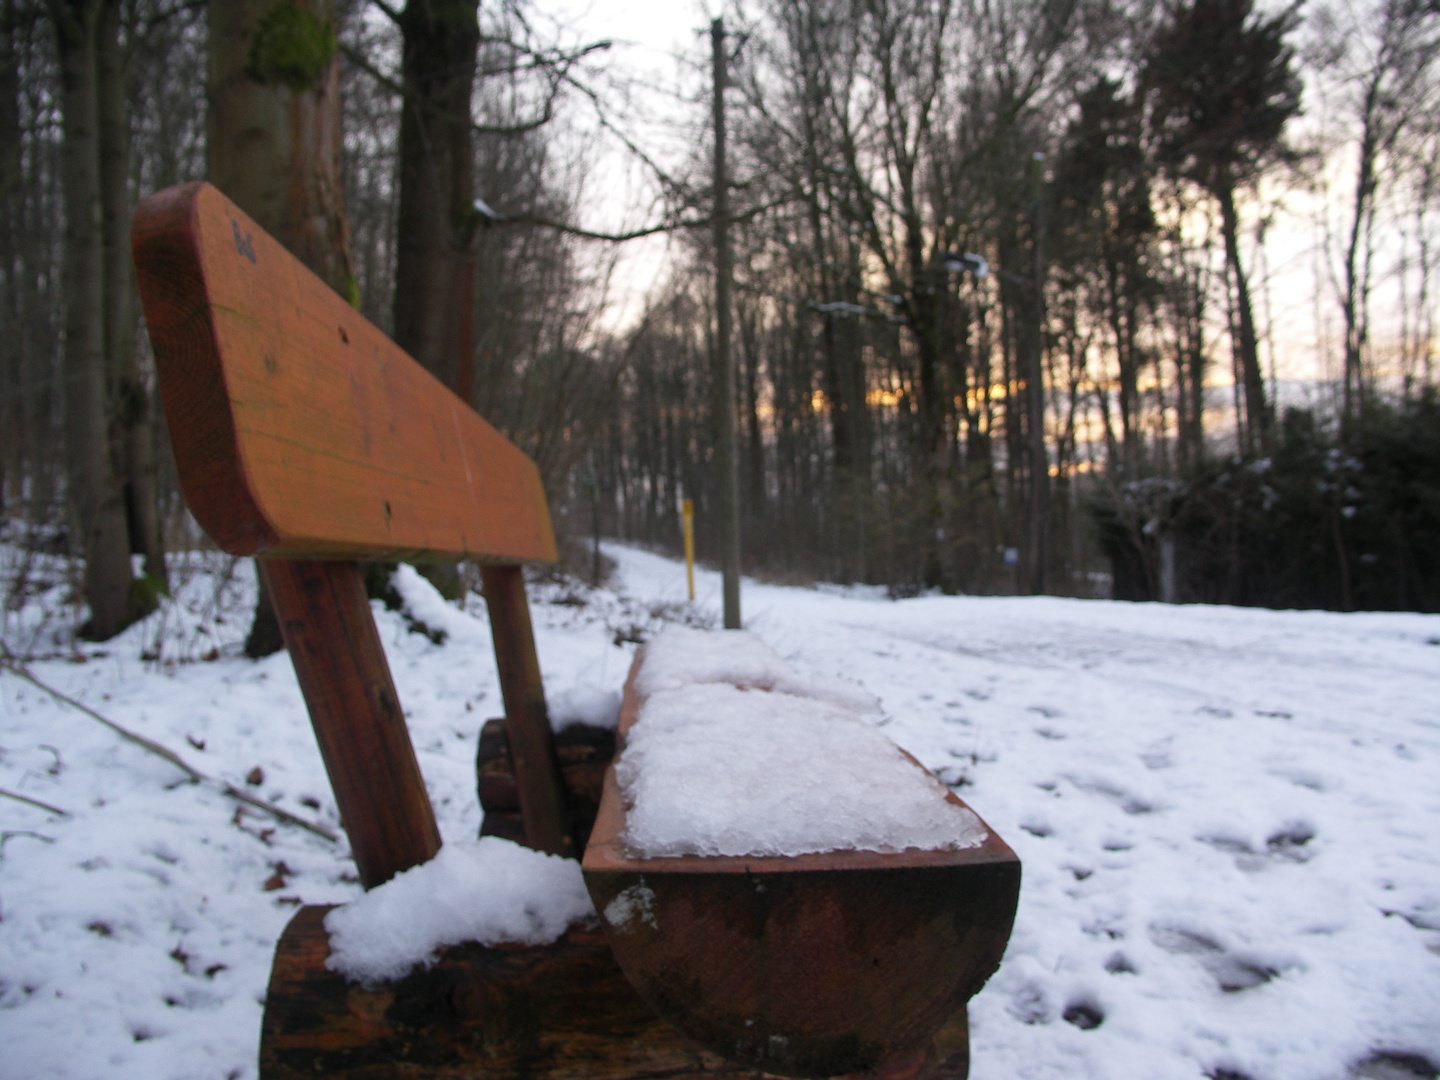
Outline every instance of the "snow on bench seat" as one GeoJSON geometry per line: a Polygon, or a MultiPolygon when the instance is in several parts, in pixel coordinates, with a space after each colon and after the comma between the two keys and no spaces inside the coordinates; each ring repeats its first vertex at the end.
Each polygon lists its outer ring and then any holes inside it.
{"type": "Polygon", "coordinates": [[[624,698],[618,732],[623,751],[609,772],[582,868],[587,888],[619,964],[642,999],[700,1046],[747,1067],[785,1076],[818,1077],[885,1071],[908,1076],[954,1051],[943,1032],[965,1029],[964,1005],[997,967],[1013,924],[1021,872],[1013,851],[955,796],[877,730],[878,702],[852,685],[800,675],[751,634],[672,629],[657,637],[636,657],[624,698]]]}
{"type": "Polygon", "coordinates": [[[688,855],[783,856],[840,851],[959,850],[979,846],[988,834],[975,813],[947,797],[947,789],[905,754],[863,716],[878,713],[878,701],[855,686],[800,675],[754,635],[743,631],[706,632],[679,627],[667,630],[648,646],[633,683],[641,702],[615,770],[627,811],[622,839],[630,855],[642,858],[688,855]]]}

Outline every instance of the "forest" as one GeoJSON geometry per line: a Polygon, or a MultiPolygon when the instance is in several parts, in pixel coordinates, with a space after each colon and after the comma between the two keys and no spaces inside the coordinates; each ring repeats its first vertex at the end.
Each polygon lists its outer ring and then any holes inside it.
{"type": "Polygon", "coordinates": [[[891,593],[1038,594],[1336,609],[1440,610],[1440,439],[1429,271],[1440,261],[1440,9],[1423,0],[1319,0],[1286,6],[1242,0],[767,0],[734,6],[683,49],[665,86],[628,65],[624,41],[588,37],[529,0],[0,0],[0,493],[8,609],[29,596],[28,555],[69,554],[89,637],[105,640],[153,607],[167,587],[165,554],[202,544],[178,492],[129,259],[129,220],[137,199],[173,183],[207,178],[539,464],[572,573],[598,574],[600,535],[678,551],[682,500],[694,501],[700,558],[720,561],[732,477],[743,571],[768,580],[878,584],[891,593]],[[639,314],[619,315],[617,269],[626,244],[664,236],[639,314]],[[620,175],[623,204],[603,214],[595,188],[620,175]]]}

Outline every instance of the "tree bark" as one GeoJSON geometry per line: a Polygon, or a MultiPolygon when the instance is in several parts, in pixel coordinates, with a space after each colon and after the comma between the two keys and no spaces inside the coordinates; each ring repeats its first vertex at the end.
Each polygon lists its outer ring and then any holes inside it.
{"type": "Polygon", "coordinates": [[[353,303],[358,298],[343,193],[339,68],[334,39],[334,0],[213,0],[209,7],[209,168],[211,181],[337,292],[353,303]],[[304,39],[311,66],[287,66],[266,58],[269,51],[282,52],[298,39],[304,39]],[[287,20],[275,16],[282,8],[304,13],[287,20]]]}
{"type": "Polygon", "coordinates": [[[19,496],[24,482],[26,400],[21,372],[22,356],[19,339],[21,316],[19,278],[16,272],[22,172],[19,101],[20,87],[20,54],[15,46],[16,0],[4,0],[0,10],[0,314],[11,331],[0,336],[0,514],[14,514],[10,499],[19,496]]]}
{"type": "Polygon", "coordinates": [[[157,469],[150,392],[138,368],[135,344],[136,320],[130,237],[129,145],[125,49],[121,42],[122,12],[120,0],[102,0],[97,43],[99,158],[104,240],[104,342],[110,381],[112,456],[124,499],[131,553],[144,555],[144,574],[163,590],[168,585],[158,499],[157,469]]]}
{"type": "Polygon", "coordinates": [[[130,622],[131,570],[123,501],[109,451],[104,325],[105,271],[98,129],[97,30],[102,0],[51,0],[60,65],[63,120],[62,168],[65,206],[65,426],[68,481],[85,557],[84,593],[90,607],[90,619],[82,633],[99,641],[114,636],[130,622]]]}
{"type": "Polygon", "coordinates": [[[452,389],[467,387],[473,357],[456,355],[460,338],[467,337],[469,305],[473,303],[473,257],[470,250],[475,225],[473,139],[471,105],[480,35],[476,0],[409,0],[401,14],[403,99],[399,138],[399,194],[393,323],[395,342],[452,389]]]}
{"type": "Polygon", "coordinates": [[[1351,223],[1344,258],[1344,294],[1341,304],[1345,327],[1342,422],[1348,428],[1364,405],[1365,391],[1363,366],[1368,336],[1368,258],[1361,267],[1360,251],[1365,233],[1366,220],[1372,206],[1376,183],[1375,168],[1378,149],[1375,113],[1379,88],[1378,72],[1367,89],[1362,108],[1362,135],[1358,151],[1357,176],[1351,223]]]}
{"type": "Polygon", "coordinates": [[[1258,348],[1248,283],[1241,261],[1238,245],[1238,220],[1234,204],[1234,192],[1231,183],[1222,181],[1216,185],[1216,194],[1222,213],[1222,230],[1227,260],[1231,268],[1236,285],[1236,304],[1238,323],[1238,340],[1235,344],[1239,355],[1244,395],[1247,436],[1247,453],[1267,453],[1271,439],[1271,417],[1258,355],[1258,348]]]}
{"type": "MultiPolygon", "coordinates": [[[[210,181],[351,304],[359,302],[343,196],[341,121],[333,0],[211,0],[209,7],[209,92],[208,145],[210,181]]],[[[268,655],[284,647],[279,627],[262,582],[245,652],[252,657],[268,655]]]]}
{"type": "Polygon", "coordinates": [[[726,131],[724,92],[727,80],[723,19],[714,19],[711,26],[712,48],[714,156],[714,239],[716,251],[715,422],[717,426],[715,461],[718,492],[723,601],[723,624],[726,629],[740,629],[740,535],[738,485],[735,446],[735,402],[731,339],[731,309],[732,259],[729,234],[729,196],[726,163],[726,131]]]}
{"type": "Polygon", "coordinates": [[[1032,273],[1026,331],[1025,366],[1028,453],[1030,470],[1029,565],[1030,593],[1038,595],[1045,593],[1048,556],[1049,464],[1044,425],[1045,409],[1043,364],[1045,311],[1044,206],[1043,157],[1032,157],[1032,203],[1031,236],[1032,273]]]}

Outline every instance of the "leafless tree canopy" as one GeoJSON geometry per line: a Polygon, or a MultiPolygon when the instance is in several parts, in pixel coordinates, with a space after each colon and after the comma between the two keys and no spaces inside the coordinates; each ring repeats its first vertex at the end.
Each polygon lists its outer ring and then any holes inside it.
{"type": "Polygon", "coordinates": [[[708,56],[698,35],[678,129],[690,147],[678,156],[634,120],[647,89],[624,79],[624,51],[550,26],[534,1],[372,0],[0,0],[0,507],[10,539],[76,555],[96,637],[114,633],[164,589],[164,548],[195,543],[179,504],[125,251],[124,233],[135,199],[172,182],[226,174],[225,141],[244,125],[203,91],[218,67],[287,99],[338,94],[338,180],[312,173],[334,210],[308,216],[328,280],[538,460],[563,532],[678,546],[680,499],[695,500],[701,558],[719,557],[715,401],[733,400],[745,569],[764,574],[925,589],[1436,609],[1440,602],[1440,473],[1432,338],[1440,163],[1440,14],[1421,0],[1319,0],[1300,9],[1233,0],[769,0],[728,15],[728,198],[734,261],[732,385],[713,379],[716,316],[708,56]],[[643,316],[622,324],[607,310],[618,237],[668,230],[671,254],[643,316]],[[614,159],[633,165],[656,193],[617,229],[595,220],[591,176],[614,159]],[[264,46],[208,39],[227,10],[259,27],[264,46]]]}

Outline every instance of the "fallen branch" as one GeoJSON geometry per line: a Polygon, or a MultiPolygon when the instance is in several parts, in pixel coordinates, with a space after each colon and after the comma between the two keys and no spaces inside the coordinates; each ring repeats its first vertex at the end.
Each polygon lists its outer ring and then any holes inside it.
{"type": "Polygon", "coordinates": [[[29,830],[8,830],[0,832],[0,858],[3,858],[3,851],[5,843],[10,839],[16,837],[30,837],[51,844],[55,843],[54,838],[29,830]]]}
{"type": "Polygon", "coordinates": [[[47,811],[54,814],[66,817],[71,816],[70,812],[38,800],[0,787],[0,796],[7,797],[47,811]]]}
{"type": "Polygon", "coordinates": [[[332,842],[338,842],[339,836],[327,827],[300,817],[248,794],[228,782],[209,777],[184,761],[179,755],[162,745],[128,729],[104,716],[92,708],[41,681],[7,650],[0,660],[0,667],[31,684],[60,702],[74,708],[109,728],[122,738],[163,759],[181,770],[192,783],[214,786],[224,795],[265,813],[284,823],[296,826],[332,842]]]}

